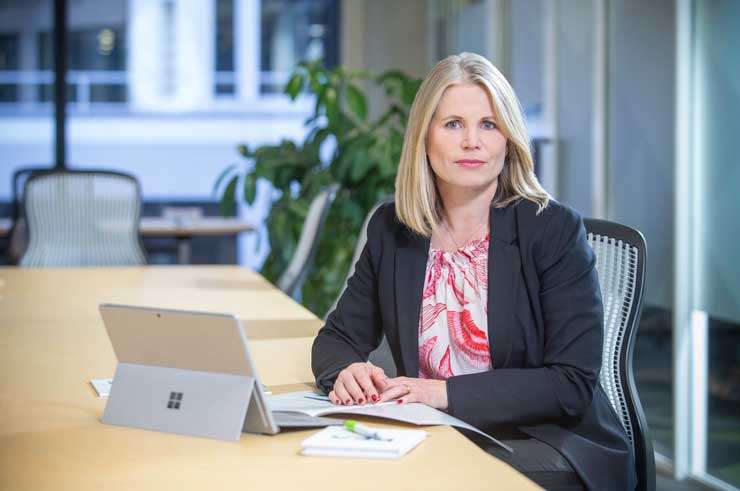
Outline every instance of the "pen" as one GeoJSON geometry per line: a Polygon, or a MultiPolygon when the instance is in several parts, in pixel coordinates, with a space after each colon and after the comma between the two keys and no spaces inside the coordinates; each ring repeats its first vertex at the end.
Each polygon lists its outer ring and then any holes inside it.
{"type": "Polygon", "coordinates": [[[329,397],[324,395],[312,393],[309,393],[304,396],[306,398],[322,401],[330,401],[329,397]]]}
{"type": "Polygon", "coordinates": [[[346,420],[344,426],[349,431],[356,433],[365,437],[368,439],[381,440],[391,440],[391,439],[382,437],[379,431],[370,428],[361,424],[354,420],[346,420]]]}

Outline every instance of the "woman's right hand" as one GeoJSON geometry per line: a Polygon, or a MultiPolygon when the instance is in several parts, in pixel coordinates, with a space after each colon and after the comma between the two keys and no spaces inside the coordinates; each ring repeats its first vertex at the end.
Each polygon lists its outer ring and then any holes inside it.
{"type": "Polygon", "coordinates": [[[333,389],[329,394],[329,399],[333,404],[344,405],[364,404],[367,402],[376,402],[379,398],[379,394],[386,389],[388,377],[385,374],[382,368],[376,366],[369,362],[362,363],[358,362],[348,366],[340,372],[335,381],[333,389]]]}

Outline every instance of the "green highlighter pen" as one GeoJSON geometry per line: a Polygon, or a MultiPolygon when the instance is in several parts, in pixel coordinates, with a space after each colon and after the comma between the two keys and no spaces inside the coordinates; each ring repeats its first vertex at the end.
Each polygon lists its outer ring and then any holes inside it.
{"type": "Polygon", "coordinates": [[[344,427],[348,430],[363,436],[368,439],[381,440],[388,441],[393,439],[391,438],[384,438],[379,431],[370,428],[361,424],[354,420],[345,420],[344,427]]]}

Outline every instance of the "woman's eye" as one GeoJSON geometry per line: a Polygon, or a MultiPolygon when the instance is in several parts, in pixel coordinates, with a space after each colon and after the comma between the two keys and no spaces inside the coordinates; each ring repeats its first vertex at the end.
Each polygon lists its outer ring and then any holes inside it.
{"type": "Polygon", "coordinates": [[[495,129],[496,127],[495,123],[491,121],[483,121],[482,123],[482,127],[485,129],[495,129]]]}
{"type": "Polygon", "coordinates": [[[460,121],[457,120],[454,120],[447,122],[445,125],[446,128],[456,129],[461,127],[461,125],[460,121]]]}

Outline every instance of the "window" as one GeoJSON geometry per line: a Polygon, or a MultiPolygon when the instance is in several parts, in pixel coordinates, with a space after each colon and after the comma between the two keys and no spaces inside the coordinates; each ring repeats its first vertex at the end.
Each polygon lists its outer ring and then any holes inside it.
{"type": "MultiPolygon", "coordinates": [[[[84,104],[91,102],[127,102],[126,80],[126,50],[125,27],[112,25],[71,31],[69,35],[68,82],[68,101],[84,104]]],[[[38,69],[48,71],[53,70],[53,56],[52,33],[48,31],[38,33],[38,69]]],[[[52,101],[52,83],[39,85],[38,93],[39,101],[52,101]]]]}
{"type": "Polygon", "coordinates": [[[691,97],[695,111],[691,116],[691,130],[694,148],[690,165],[691,207],[690,247],[692,288],[694,292],[691,308],[692,326],[692,375],[700,373],[702,381],[694,388],[694,393],[701,393],[700,400],[694,400],[694,418],[701,423],[694,435],[701,441],[690,442],[694,458],[691,472],[719,478],[733,486],[740,487],[740,251],[737,246],[740,235],[737,192],[740,181],[737,156],[737,137],[740,132],[737,114],[740,109],[740,67],[737,57],[740,41],[737,19],[740,15],[740,3],[732,0],[697,2],[692,14],[693,34],[692,64],[695,76],[691,97]]]}
{"type": "Polygon", "coordinates": [[[519,0],[512,3],[509,11],[510,25],[518,28],[510,29],[509,38],[509,64],[510,80],[528,119],[542,117],[544,108],[545,76],[544,72],[545,62],[544,44],[545,28],[545,6],[542,0],[519,0]]]}
{"type": "Polygon", "coordinates": [[[280,92],[291,70],[299,61],[322,59],[327,67],[335,67],[339,61],[338,44],[338,26],[339,16],[337,0],[262,0],[261,27],[260,93],[273,93],[280,92]]]}
{"type": "MultiPolygon", "coordinates": [[[[7,71],[19,70],[19,36],[16,34],[0,34],[0,72],[7,71]]],[[[0,102],[13,102],[18,101],[18,88],[17,84],[11,82],[10,78],[6,79],[0,78],[0,102]]],[[[0,73],[0,77],[6,74],[0,73]]]]}
{"type": "Polygon", "coordinates": [[[216,34],[215,51],[215,76],[214,93],[217,95],[231,95],[235,94],[234,31],[234,0],[216,0],[215,33],[216,34]]]}

